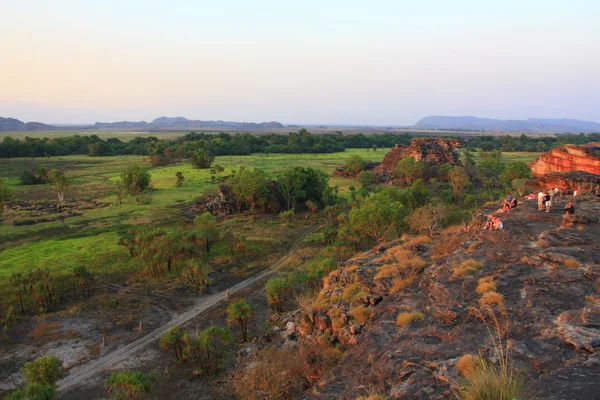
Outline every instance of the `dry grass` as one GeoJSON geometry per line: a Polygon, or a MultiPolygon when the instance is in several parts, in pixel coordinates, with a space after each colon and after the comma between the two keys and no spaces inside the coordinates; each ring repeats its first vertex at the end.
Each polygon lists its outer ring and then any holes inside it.
{"type": "Polygon", "coordinates": [[[415,271],[423,268],[427,264],[422,258],[409,253],[407,253],[407,257],[399,262],[387,265],[382,266],[377,269],[377,273],[374,278],[375,280],[380,279],[392,277],[398,277],[404,272],[411,274],[415,271]]]}
{"type": "Polygon", "coordinates": [[[424,314],[420,312],[402,312],[397,316],[396,323],[397,326],[402,327],[407,325],[415,321],[419,321],[424,319],[424,314]]]}
{"type": "Polygon", "coordinates": [[[524,264],[528,264],[529,260],[528,256],[526,255],[525,255],[521,257],[520,261],[524,264]]]}
{"type": "Polygon", "coordinates": [[[397,278],[393,279],[391,289],[390,287],[389,293],[392,294],[396,293],[402,290],[407,287],[414,282],[414,277],[410,276],[412,277],[404,278],[397,278]]]}
{"type": "Polygon", "coordinates": [[[476,250],[479,246],[480,243],[478,242],[474,242],[469,245],[467,252],[472,252],[476,250]]]}
{"type": "Polygon", "coordinates": [[[41,322],[34,327],[29,334],[30,337],[33,338],[43,339],[48,341],[52,341],[60,339],[63,336],[59,324],[57,323],[41,321],[41,322]]]}
{"type": "Polygon", "coordinates": [[[453,273],[458,276],[473,275],[480,272],[484,265],[483,262],[476,261],[472,259],[468,259],[453,268],[453,273]]]}
{"type": "Polygon", "coordinates": [[[331,318],[332,330],[333,332],[337,332],[347,325],[345,319],[341,318],[333,318],[332,320],[331,318]]]}
{"type": "Polygon", "coordinates": [[[360,284],[356,282],[350,285],[345,288],[341,297],[341,300],[349,304],[354,303],[358,301],[362,298],[368,296],[369,293],[367,289],[360,284]]]}
{"type": "Polygon", "coordinates": [[[358,306],[349,311],[350,316],[351,316],[359,323],[364,325],[368,323],[371,319],[373,315],[373,310],[364,306],[358,306]]]}
{"type": "Polygon", "coordinates": [[[477,288],[476,289],[476,293],[482,295],[488,292],[495,292],[497,288],[496,284],[493,280],[493,277],[489,276],[491,277],[486,277],[479,279],[477,288]]]}
{"type": "Polygon", "coordinates": [[[432,244],[432,238],[426,235],[412,236],[404,235],[400,238],[404,241],[403,246],[406,247],[422,244],[432,244]]]}
{"type": "Polygon", "coordinates": [[[439,258],[447,255],[451,253],[457,249],[464,239],[458,234],[454,235],[449,234],[447,235],[442,234],[434,243],[432,250],[433,256],[435,258],[439,258]]]}
{"type": "Polygon", "coordinates": [[[464,376],[468,376],[472,374],[476,370],[477,366],[478,357],[471,354],[462,355],[456,363],[456,366],[461,374],[464,376]]]}
{"type": "Polygon", "coordinates": [[[398,263],[403,261],[411,257],[412,253],[400,246],[396,246],[389,249],[382,255],[378,259],[377,257],[377,262],[388,263],[398,263]]]}
{"type": "Polygon", "coordinates": [[[488,292],[484,294],[483,295],[479,301],[480,306],[489,306],[496,305],[501,308],[504,307],[504,297],[500,294],[496,292],[488,292]]]}

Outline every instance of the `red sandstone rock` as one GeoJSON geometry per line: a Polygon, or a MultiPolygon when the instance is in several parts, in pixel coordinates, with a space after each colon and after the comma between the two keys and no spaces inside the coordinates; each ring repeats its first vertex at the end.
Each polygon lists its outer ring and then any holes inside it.
{"type": "Polygon", "coordinates": [[[373,171],[380,174],[394,171],[400,160],[406,157],[412,157],[417,161],[421,161],[428,165],[441,165],[447,163],[454,165],[459,165],[459,160],[457,150],[462,145],[462,141],[453,139],[413,138],[410,145],[400,146],[396,145],[391,151],[387,153],[383,161],[373,171]]]}
{"type": "Polygon", "coordinates": [[[594,174],[600,175],[600,157],[594,153],[595,147],[589,145],[584,147],[569,144],[558,148],[553,149],[548,152],[543,154],[535,160],[530,163],[530,167],[535,177],[540,177],[552,172],[573,171],[582,171],[594,174]]]}
{"type": "Polygon", "coordinates": [[[542,190],[558,187],[562,193],[567,193],[576,190],[581,194],[591,193],[596,186],[600,186],[600,175],[598,175],[582,171],[566,171],[564,172],[550,172],[545,175],[529,181],[528,185],[534,188],[538,188],[542,190]]]}

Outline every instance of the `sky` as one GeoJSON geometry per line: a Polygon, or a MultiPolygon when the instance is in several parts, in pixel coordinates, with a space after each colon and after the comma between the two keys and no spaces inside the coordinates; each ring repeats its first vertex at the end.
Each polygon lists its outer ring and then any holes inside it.
{"type": "Polygon", "coordinates": [[[96,121],[151,120],[160,116],[184,116],[191,119],[320,124],[410,125],[427,115],[466,115],[505,119],[523,119],[529,117],[560,117],[600,121],[600,2],[595,0],[495,0],[344,1],[190,0],[154,1],[150,0],[0,0],[0,116],[50,123],[92,123],[96,121]]]}

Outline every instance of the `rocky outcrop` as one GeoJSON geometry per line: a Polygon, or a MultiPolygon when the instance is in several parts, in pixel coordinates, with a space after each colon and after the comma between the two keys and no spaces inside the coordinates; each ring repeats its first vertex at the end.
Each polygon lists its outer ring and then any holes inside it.
{"type": "MultiPolygon", "coordinates": [[[[462,377],[456,363],[463,354],[480,354],[492,362],[498,362],[498,354],[492,339],[497,319],[502,335],[508,335],[509,353],[516,370],[525,377],[527,389],[538,398],[549,400],[597,398],[597,377],[600,372],[600,247],[597,239],[600,234],[600,225],[587,219],[571,226],[562,226],[565,200],[558,198],[551,213],[538,213],[535,202],[524,202],[509,214],[501,215],[505,229],[498,231],[482,231],[477,224],[469,229],[449,232],[430,244],[423,238],[414,238],[412,243],[401,240],[383,245],[346,262],[328,276],[317,300],[318,316],[310,327],[303,326],[302,331],[313,337],[325,333],[350,349],[341,361],[305,398],[324,399],[357,398],[376,391],[387,398],[448,399],[462,377]],[[464,274],[460,266],[480,260],[480,269],[464,274]],[[450,237],[457,239],[450,247],[450,237]]],[[[576,215],[599,215],[600,199],[587,197],[577,200],[576,215]]],[[[480,217],[496,211],[497,205],[482,210],[480,217]]],[[[299,325],[308,325],[310,320],[306,318],[299,325]]]]}
{"type": "Polygon", "coordinates": [[[600,186],[600,175],[598,175],[582,171],[567,171],[565,172],[551,172],[536,179],[533,179],[528,182],[528,186],[538,189],[545,190],[558,187],[562,193],[566,193],[577,190],[581,194],[592,193],[596,187],[600,186]]]}
{"type": "Polygon", "coordinates": [[[581,146],[573,145],[568,144],[545,153],[529,164],[533,174],[536,177],[541,177],[549,173],[557,172],[576,171],[581,171],[596,175],[600,175],[600,156],[597,155],[596,151],[599,147],[594,147],[589,144],[585,147],[581,146]]]}
{"type": "Polygon", "coordinates": [[[441,165],[447,163],[454,165],[459,165],[459,160],[457,151],[463,143],[459,140],[451,139],[429,138],[414,138],[409,145],[400,146],[396,145],[391,151],[387,153],[383,161],[373,171],[381,174],[386,173],[390,173],[394,171],[400,160],[406,157],[412,157],[417,161],[421,161],[428,165],[441,165]]]}

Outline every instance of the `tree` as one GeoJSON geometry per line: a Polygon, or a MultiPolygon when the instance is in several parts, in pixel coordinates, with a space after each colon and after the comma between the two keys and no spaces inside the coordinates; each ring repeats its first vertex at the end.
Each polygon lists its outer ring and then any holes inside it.
{"type": "Polygon", "coordinates": [[[469,182],[469,177],[464,167],[460,166],[454,166],[448,173],[448,177],[453,191],[455,195],[455,199],[460,199],[463,193],[466,186],[469,182]]]}
{"type": "Polygon", "coordinates": [[[281,278],[273,278],[267,281],[265,285],[268,303],[270,304],[273,310],[278,312],[282,312],[282,302],[287,299],[287,293],[290,288],[289,282],[285,278],[281,278]]]}
{"type": "Polygon", "coordinates": [[[58,199],[58,209],[60,212],[64,201],[65,190],[69,187],[69,180],[65,174],[57,169],[53,169],[48,172],[48,180],[53,184],[54,184],[58,199]]]}
{"type": "Polygon", "coordinates": [[[104,142],[94,142],[96,143],[89,144],[88,147],[88,155],[92,157],[102,156],[104,154],[105,150],[105,146],[106,146],[104,142]]]}
{"type": "Polygon", "coordinates": [[[4,397],[5,400],[57,400],[58,398],[55,385],[42,384],[34,383],[30,383],[25,386],[25,388],[15,390],[11,392],[4,397]]]}
{"type": "Polygon", "coordinates": [[[375,153],[377,151],[378,147],[375,143],[372,147],[372,149],[375,153]]]}
{"type": "Polygon", "coordinates": [[[445,206],[441,204],[429,204],[417,209],[410,215],[406,219],[407,224],[413,231],[420,232],[426,232],[431,238],[435,230],[440,227],[447,214],[447,210],[445,206]]]}
{"type": "Polygon", "coordinates": [[[63,373],[62,361],[57,357],[53,355],[40,357],[31,362],[25,363],[21,370],[25,380],[29,384],[49,385],[54,386],[57,380],[62,377],[63,373]]]}
{"type": "Polygon", "coordinates": [[[345,171],[351,175],[356,177],[360,172],[364,170],[367,163],[363,158],[357,155],[353,155],[345,160],[345,171]]]}
{"type": "Polygon", "coordinates": [[[138,165],[133,165],[124,169],[121,174],[121,178],[123,186],[127,191],[131,195],[135,197],[136,200],[139,204],[139,197],[144,191],[150,187],[151,175],[148,169],[142,167],[138,165]]]}
{"type": "Polygon", "coordinates": [[[186,280],[197,290],[203,293],[206,293],[210,284],[210,280],[209,275],[211,271],[210,265],[205,262],[199,262],[199,263],[192,259],[188,263],[182,274],[182,278],[186,280]]]}
{"type": "Polygon", "coordinates": [[[177,172],[176,175],[176,186],[179,187],[183,186],[183,185],[185,178],[182,172],[177,172]]]}
{"type": "Polygon", "coordinates": [[[214,155],[210,151],[203,149],[199,149],[192,155],[191,162],[194,167],[200,169],[205,169],[210,168],[210,164],[214,161],[214,155]]]}
{"type": "Polygon", "coordinates": [[[15,294],[18,300],[20,306],[21,312],[24,312],[23,296],[27,293],[26,288],[27,283],[27,279],[20,273],[13,273],[10,278],[10,283],[15,289],[15,294]]]}
{"type": "Polygon", "coordinates": [[[417,179],[423,177],[425,173],[425,166],[420,160],[419,162],[415,161],[414,157],[403,157],[398,163],[396,169],[396,176],[402,180],[405,185],[409,185],[410,184],[417,179]]]}
{"type": "Polygon", "coordinates": [[[377,180],[377,176],[371,171],[363,171],[358,174],[357,178],[363,187],[368,187],[374,184],[377,180]]]}
{"type": "Polygon", "coordinates": [[[306,182],[307,178],[303,173],[301,168],[289,168],[277,176],[277,187],[287,203],[287,210],[294,206],[297,198],[302,198],[305,194],[303,187],[306,182]]]}
{"type": "Polygon", "coordinates": [[[266,183],[266,175],[264,171],[260,169],[256,169],[252,170],[248,169],[241,169],[232,179],[233,191],[240,200],[248,205],[252,213],[254,213],[256,206],[262,206],[265,204],[269,192],[266,183]]]}
{"type": "Polygon", "coordinates": [[[220,328],[212,324],[209,328],[197,333],[193,336],[188,335],[186,338],[186,354],[193,360],[197,367],[194,374],[203,372],[208,374],[213,375],[219,371],[225,358],[225,345],[232,341],[232,335],[231,331],[225,328],[220,328]]]}
{"type": "Polygon", "coordinates": [[[518,179],[514,179],[511,181],[512,187],[514,190],[518,192],[520,197],[522,197],[532,188],[529,188],[527,184],[528,180],[527,178],[520,178],[518,179]]]}
{"type": "Polygon", "coordinates": [[[243,341],[247,341],[247,327],[248,321],[256,312],[254,308],[244,299],[240,299],[230,304],[226,310],[227,314],[227,322],[230,324],[236,322],[240,325],[242,331],[242,335],[243,341]]]}
{"type": "Polygon", "coordinates": [[[72,275],[76,280],[80,289],[80,294],[85,297],[88,297],[90,293],[90,285],[93,280],[93,275],[83,266],[73,267],[72,275]]]}
{"type": "Polygon", "coordinates": [[[187,333],[179,326],[173,326],[160,337],[159,346],[162,351],[165,351],[170,348],[173,348],[178,361],[182,361],[185,357],[184,350],[184,345],[187,338],[187,333]]]}
{"type": "Polygon", "coordinates": [[[122,399],[126,398],[133,400],[140,398],[143,394],[147,394],[151,392],[152,386],[151,380],[154,376],[143,374],[145,373],[129,370],[122,370],[111,374],[105,382],[105,386],[110,397],[117,399],[122,399]]]}
{"type": "Polygon", "coordinates": [[[512,182],[514,179],[531,178],[532,174],[530,169],[526,163],[522,162],[511,162],[507,164],[503,174],[501,178],[506,182],[512,182]]]}
{"type": "Polygon", "coordinates": [[[194,218],[194,224],[196,229],[196,233],[198,237],[204,240],[205,245],[205,249],[207,253],[210,251],[211,244],[213,240],[217,238],[221,235],[221,231],[218,226],[217,218],[209,212],[206,212],[194,218]]]}
{"type": "Polygon", "coordinates": [[[224,168],[223,167],[219,165],[215,165],[214,168],[215,171],[217,175],[223,172],[224,170],[224,168]]]}
{"type": "Polygon", "coordinates": [[[392,188],[386,188],[380,192],[373,195],[357,207],[355,207],[350,211],[349,218],[350,227],[356,232],[360,234],[364,237],[373,239],[378,243],[383,243],[391,232],[398,232],[403,225],[405,216],[408,214],[408,211],[400,200],[398,189],[392,188]]]}

